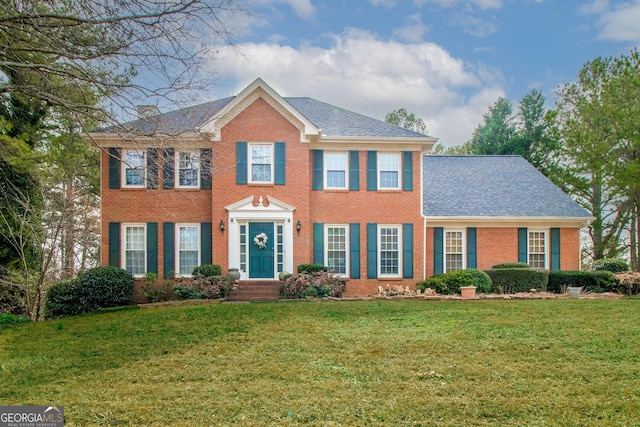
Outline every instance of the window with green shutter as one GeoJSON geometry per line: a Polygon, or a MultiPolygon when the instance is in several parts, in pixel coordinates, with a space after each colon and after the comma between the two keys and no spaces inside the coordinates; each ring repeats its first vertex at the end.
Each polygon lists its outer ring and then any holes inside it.
{"type": "Polygon", "coordinates": [[[378,227],[376,223],[367,223],[367,278],[377,278],[378,276],[378,227]]]}
{"type": "Polygon", "coordinates": [[[109,148],[108,153],[109,161],[108,159],[109,181],[109,189],[119,189],[121,186],[121,163],[120,165],[121,157],[121,149],[117,148],[109,148]]]}
{"type": "Polygon", "coordinates": [[[360,223],[353,223],[349,225],[350,264],[350,278],[359,279],[360,277],[361,260],[360,255],[360,223]]]}
{"type": "Polygon", "coordinates": [[[158,222],[148,222],[147,225],[147,273],[151,273],[158,274],[158,222]]]}
{"type": "Polygon", "coordinates": [[[275,164],[274,166],[275,170],[274,184],[279,185],[285,185],[286,181],[286,167],[285,160],[286,162],[285,143],[283,142],[277,142],[274,144],[275,164]]]}
{"type": "Polygon", "coordinates": [[[413,278],[414,273],[413,268],[413,223],[404,223],[403,226],[402,238],[403,240],[403,278],[408,279],[413,278]]]}
{"type": "Polygon", "coordinates": [[[236,184],[247,184],[248,179],[247,156],[247,142],[243,141],[237,141],[236,144],[236,184]]]}
{"type": "Polygon", "coordinates": [[[435,227],[434,230],[434,275],[443,274],[444,264],[444,231],[443,227],[435,227]]]}
{"type": "Polygon", "coordinates": [[[324,265],[324,223],[313,223],[313,263],[318,264],[324,265]]]}
{"type": "Polygon", "coordinates": [[[175,247],[174,243],[175,241],[174,224],[173,222],[164,222],[163,225],[163,253],[164,263],[163,267],[164,278],[173,278],[175,274],[175,262],[174,249],[175,247]]]}

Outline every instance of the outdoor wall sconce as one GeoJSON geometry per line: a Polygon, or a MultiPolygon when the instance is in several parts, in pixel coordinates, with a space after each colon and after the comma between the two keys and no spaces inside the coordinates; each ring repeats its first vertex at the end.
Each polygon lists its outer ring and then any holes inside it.
{"type": "Polygon", "coordinates": [[[296,226],[296,229],[298,233],[298,235],[299,235],[301,228],[301,223],[298,219],[296,226]]]}
{"type": "Polygon", "coordinates": [[[224,233],[225,228],[225,224],[224,224],[223,220],[220,220],[219,227],[221,232],[224,233]]]}

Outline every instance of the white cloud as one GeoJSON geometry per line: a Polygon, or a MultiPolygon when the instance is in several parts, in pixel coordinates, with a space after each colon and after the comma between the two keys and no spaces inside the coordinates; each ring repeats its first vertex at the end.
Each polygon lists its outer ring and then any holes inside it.
{"type": "Polygon", "coordinates": [[[477,13],[469,6],[468,6],[457,12],[453,13],[450,21],[452,25],[462,27],[465,33],[478,37],[484,37],[497,31],[498,27],[496,23],[488,21],[489,20],[479,18],[477,13]]]}
{"type": "Polygon", "coordinates": [[[598,39],[628,42],[640,42],[640,25],[637,24],[640,22],[640,1],[637,0],[632,3],[626,3],[615,9],[610,11],[604,12],[601,16],[598,22],[598,39]]]}
{"type": "Polygon", "coordinates": [[[316,8],[312,5],[311,0],[250,0],[250,4],[261,6],[267,6],[272,5],[277,3],[281,3],[288,4],[294,11],[298,17],[308,20],[312,18],[315,14],[316,8]]]}
{"type": "Polygon", "coordinates": [[[309,96],[319,100],[382,120],[388,112],[402,107],[424,119],[430,134],[436,137],[446,146],[461,144],[470,138],[474,129],[481,121],[483,115],[499,96],[505,96],[496,77],[500,73],[465,63],[434,43],[422,42],[406,44],[380,39],[370,32],[352,29],[334,37],[328,48],[305,45],[298,48],[265,43],[244,45],[238,48],[222,47],[212,64],[213,70],[225,70],[226,78],[233,79],[235,86],[230,94],[235,94],[259,76],[283,96],[309,96]]]}
{"type": "Polygon", "coordinates": [[[609,10],[609,0],[593,0],[592,2],[581,5],[579,9],[580,13],[591,14],[599,14],[605,12],[609,10]]]}
{"type": "Polygon", "coordinates": [[[394,7],[398,4],[400,0],[369,0],[369,2],[372,6],[376,7],[380,7],[381,6],[387,9],[393,8],[394,7]]]}
{"type": "Polygon", "coordinates": [[[417,6],[421,6],[425,4],[430,3],[436,4],[442,7],[453,7],[459,4],[474,5],[479,7],[484,10],[489,9],[497,9],[502,7],[502,0],[436,0],[414,0],[414,2],[417,6]]]}
{"type": "Polygon", "coordinates": [[[420,13],[417,13],[406,17],[404,26],[396,29],[393,32],[394,36],[410,42],[418,42],[423,40],[425,34],[427,33],[428,29],[422,22],[422,17],[420,13]]]}

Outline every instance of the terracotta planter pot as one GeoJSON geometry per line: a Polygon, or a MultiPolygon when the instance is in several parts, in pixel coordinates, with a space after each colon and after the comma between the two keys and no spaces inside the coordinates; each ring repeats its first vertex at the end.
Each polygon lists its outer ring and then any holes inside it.
{"type": "Polygon", "coordinates": [[[474,286],[470,286],[468,287],[460,287],[460,289],[461,295],[463,299],[471,299],[476,297],[476,287],[474,286]]]}

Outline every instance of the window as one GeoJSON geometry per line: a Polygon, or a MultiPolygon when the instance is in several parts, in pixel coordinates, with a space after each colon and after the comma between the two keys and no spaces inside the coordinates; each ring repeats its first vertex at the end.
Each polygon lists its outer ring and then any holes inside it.
{"type": "Polygon", "coordinates": [[[400,257],[400,228],[396,226],[379,226],[379,245],[378,249],[379,253],[379,277],[399,277],[400,273],[400,266],[401,262],[400,257]]]}
{"type": "Polygon", "coordinates": [[[124,233],[124,268],[126,270],[134,276],[138,277],[143,276],[146,272],[146,225],[123,225],[124,233]]]}
{"type": "Polygon", "coordinates": [[[123,178],[124,180],[123,187],[130,187],[139,188],[145,186],[146,171],[145,150],[126,150],[123,154],[123,159],[122,163],[123,171],[123,178]]]}
{"type": "Polygon", "coordinates": [[[445,234],[444,250],[445,256],[445,272],[449,272],[464,269],[464,235],[463,231],[446,231],[445,234]]]}
{"type": "Polygon", "coordinates": [[[178,187],[189,188],[198,188],[200,184],[199,179],[200,176],[199,171],[200,160],[198,152],[179,152],[176,158],[176,171],[177,175],[176,180],[178,187]]]}
{"type": "Polygon", "coordinates": [[[269,144],[261,144],[257,145],[250,145],[249,157],[250,171],[250,182],[255,183],[273,183],[273,177],[272,171],[273,167],[273,145],[269,144]]]}
{"type": "Polygon", "coordinates": [[[378,189],[400,189],[400,155],[397,153],[378,153],[378,189]]]}
{"type": "Polygon", "coordinates": [[[348,275],[348,267],[347,246],[348,238],[346,226],[327,226],[325,229],[326,236],[325,240],[326,244],[325,250],[326,252],[325,259],[326,259],[329,272],[339,275],[344,276],[348,275]]]}
{"type": "Polygon", "coordinates": [[[529,231],[528,238],[528,263],[533,268],[546,268],[546,231],[529,231]]]}
{"type": "Polygon", "coordinates": [[[179,276],[191,276],[193,269],[200,265],[200,225],[177,225],[177,234],[178,248],[176,256],[177,271],[179,276]]]}
{"type": "Polygon", "coordinates": [[[326,166],[325,171],[325,188],[346,189],[348,184],[347,181],[347,153],[325,153],[325,162],[326,166]]]}

